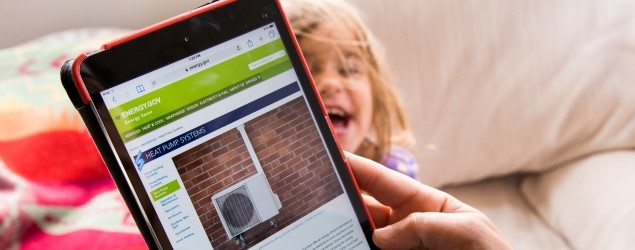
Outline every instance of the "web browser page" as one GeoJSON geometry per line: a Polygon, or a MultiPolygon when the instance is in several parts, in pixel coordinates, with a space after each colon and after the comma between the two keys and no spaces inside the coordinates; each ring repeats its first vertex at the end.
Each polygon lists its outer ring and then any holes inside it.
{"type": "Polygon", "coordinates": [[[101,92],[112,119],[171,243],[175,249],[235,249],[242,248],[265,249],[282,249],[291,246],[296,249],[360,249],[368,247],[365,238],[306,101],[286,50],[278,34],[276,26],[272,23],[108,90],[101,92]]]}

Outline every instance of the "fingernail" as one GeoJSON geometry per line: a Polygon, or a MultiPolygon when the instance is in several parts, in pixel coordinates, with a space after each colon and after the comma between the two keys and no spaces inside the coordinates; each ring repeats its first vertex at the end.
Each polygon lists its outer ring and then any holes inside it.
{"type": "Polygon", "coordinates": [[[393,235],[391,235],[393,230],[391,225],[385,227],[377,229],[374,232],[375,238],[382,241],[385,241],[391,238],[392,237],[396,237],[393,235]]]}

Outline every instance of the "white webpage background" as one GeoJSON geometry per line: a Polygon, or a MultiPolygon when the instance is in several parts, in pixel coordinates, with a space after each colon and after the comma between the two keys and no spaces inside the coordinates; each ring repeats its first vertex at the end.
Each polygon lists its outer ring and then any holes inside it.
{"type": "MultiPolygon", "coordinates": [[[[353,221],[353,227],[352,234],[346,236],[357,239],[363,243],[354,248],[336,247],[331,249],[369,249],[369,247],[362,229],[358,222],[352,206],[349,201],[346,194],[344,193],[295,222],[259,243],[250,249],[267,250],[290,249],[313,249],[310,244],[319,240],[322,236],[327,235],[345,222],[351,220],[353,221]]],[[[314,248],[318,250],[323,248],[314,248]]]]}

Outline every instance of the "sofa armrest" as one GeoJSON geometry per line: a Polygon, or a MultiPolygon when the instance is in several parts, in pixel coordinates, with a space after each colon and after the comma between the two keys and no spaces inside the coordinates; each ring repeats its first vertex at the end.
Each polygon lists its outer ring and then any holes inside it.
{"type": "Polygon", "coordinates": [[[546,173],[525,178],[520,189],[543,219],[566,238],[574,249],[627,249],[635,246],[635,198],[635,189],[632,184],[635,179],[635,150],[599,153],[546,173]]]}

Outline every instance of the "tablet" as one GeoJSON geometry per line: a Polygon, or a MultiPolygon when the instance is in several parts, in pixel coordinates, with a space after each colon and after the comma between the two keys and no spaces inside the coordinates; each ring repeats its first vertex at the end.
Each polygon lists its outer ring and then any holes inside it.
{"type": "Polygon", "coordinates": [[[80,55],[62,68],[62,81],[71,99],[79,111],[149,247],[161,249],[374,249],[371,237],[373,225],[343,154],[334,136],[325,111],[290,27],[278,2],[274,0],[228,0],[214,2],[106,44],[98,51],[80,55]]]}

